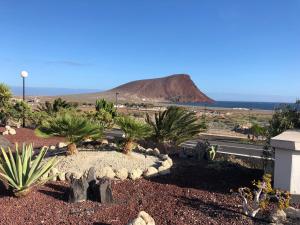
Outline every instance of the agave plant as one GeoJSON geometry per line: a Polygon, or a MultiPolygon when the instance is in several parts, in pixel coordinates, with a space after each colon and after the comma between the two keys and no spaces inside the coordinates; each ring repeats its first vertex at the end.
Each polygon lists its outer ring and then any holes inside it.
{"type": "Polygon", "coordinates": [[[36,135],[43,137],[47,137],[54,136],[65,137],[69,142],[67,154],[72,155],[78,152],[76,145],[85,139],[90,138],[95,139],[101,137],[102,133],[102,128],[98,125],[93,123],[87,118],[77,113],[73,112],[64,112],[57,115],[53,118],[49,120],[44,122],[41,126],[36,129],[36,135]]]}
{"type": "Polygon", "coordinates": [[[178,145],[184,142],[193,138],[197,135],[202,131],[206,129],[206,125],[205,122],[199,123],[197,118],[194,112],[191,112],[181,107],[171,106],[167,110],[155,114],[154,121],[147,113],[146,122],[153,128],[153,133],[152,138],[157,142],[161,143],[168,142],[175,145],[178,145]]]}
{"type": "Polygon", "coordinates": [[[1,147],[2,158],[1,156],[0,161],[0,180],[9,185],[12,189],[15,196],[19,197],[27,195],[32,187],[43,183],[52,178],[42,179],[43,175],[49,172],[56,162],[56,158],[54,157],[47,162],[43,164],[42,161],[47,151],[46,147],[42,148],[40,152],[37,157],[33,157],[33,145],[23,145],[22,151],[20,153],[17,145],[16,147],[16,151],[14,154],[8,146],[7,153],[3,147],[1,147]]]}
{"type": "Polygon", "coordinates": [[[151,128],[146,124],[140,122],[130,117],[124,117],[119,117],[115,120],[117,124],[125,134],[125,140],[123,152],[126,154],[132,151],[135,141],[148,137],[151,133],[151,128]]]}

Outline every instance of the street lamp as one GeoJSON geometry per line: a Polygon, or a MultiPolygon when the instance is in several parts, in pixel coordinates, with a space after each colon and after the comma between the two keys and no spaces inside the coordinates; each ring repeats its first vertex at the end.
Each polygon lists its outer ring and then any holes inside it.
{"type": "MultiPolygon", "coordinates": [[[[23,101],[25,104],[25,78],[28,77],[28,72],[26,71],[21,71],[21,72],[20,74],[23,79],[23,101]]],[[[23,107],[23,127],[25,127],[25,107],[23,107]]]]}
{"type": "Polygon", "coordinates": [[[117,91],[116,93],[116,100],[115,98],[116,109],[118,106],[118,97],[119,93],[117,91]]]}

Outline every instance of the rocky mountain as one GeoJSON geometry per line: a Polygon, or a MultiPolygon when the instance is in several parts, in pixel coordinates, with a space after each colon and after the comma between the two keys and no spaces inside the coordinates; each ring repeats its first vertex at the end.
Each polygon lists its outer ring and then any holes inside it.
{"type": "Polygon", "coordinates": [[[120,86],[108,91],[108,92],[113,93],[119,93],[119,97],[134,99],[141,99],[145,101],[157,101],[178,102],[182,103],[191,102],[206,102],[210,103],[214,101],[208,97],[198,89],[198,88],[192,80],[190,76],[186,74],[178,74],[169,76],[166,77],[153,79],[141,80],[130,82],[120,86]]]}
{"type": "Polygon", "coordinates": [[[213,100],[200,91],[193,81],[189,75],[185,74],[177,74],[161,78],[140,80],[130,82],[117,87],[107,91],[95,93],[81,94],[60,96],[69,101],[87,102],[94,103],[97,98],[104,98],[111,101],[115,101],[116,93],[118,93],[118,98],[120,101],[133,102],[175,102],[179,103],[196,102],[205,102],[209,103],[213,102],[213,100]]]}

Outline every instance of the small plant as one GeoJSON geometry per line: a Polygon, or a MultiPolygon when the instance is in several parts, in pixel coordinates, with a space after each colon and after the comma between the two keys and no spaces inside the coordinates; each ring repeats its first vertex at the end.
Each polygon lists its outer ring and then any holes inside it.
{"type": "Polygon", "coordinates": [[[12,189],[15,196],[19,197],[27,195],[30,191],[32,187],[43,183],[47,181],[48,179],[45,180],[41,179],[43,175],[49,172],[51,168],[55,165],[56,161],[55,157],[49,160],[47,163],[43,164],[42,161],[47,151],[46,147],[42,148],[40,152],[37,157],[33,157],[33,145],[23,145],[21,153],[16,145],[16,152],[12,153],[11,149],[9,147],[6,152],[4,148],[1,147],[2,156],[0,159],[0,180],[9,185],[12,189]]]}
{"type": "Polygon", "coordinates": [[[262,181],[255,182],[254,180],[253,185],[255,186],[255,190],[251,190],[251,189],[246,187],[240,188],[238,190],[238,196],[242,198],[243,202],[243,210],[244,214],[253,217],[255,217],[259,211],[266,208],[270,202],[270,200],[275,200],[277,204],[278,209],[284,209],[288,207],[289,206],[290,198],[290,194],[287,192],[282,191],[275,189],[273,189],[271,184],[272,180],[270,174],[265,174],[263,177],[262,181]]]}
{"type": "Polygon", "coordinates": [[[218,148],[218,145],[211,145],[207,148],[206,155],[207,160],[212,161],[215,159],[218,148]]]}
{"type": "Polygon", "coordinates": [[[118,117],[116,121],[118,125],[125,134],[124,153],[126,154],[132,151],[133,147],[134,147],[135,141],[148,137],[151,133],[151,128],[146,124],[139,122],[133,118],[127,117],[123,116],[125,117],[118,117]]]}
{"type": "Polygon", "coordinates": [[[99,125],[93,123],[87,118],[80,114],[71,111],[69,112],[64,112],[59,114],[55,117],[45,122],[40,127],[36,129],[36,134],[43,137],[56,136],[65,137],[69,142],[67,154],[69,155],[76,154],[78,151],[76,145],[84,140],[84,139],[89,138],[95,139],[101,137],[103,130],[99,125]]]}
{"type": "Polygon", "coordinates": [[[152,139],[157,142],[161,143],[168,142],[174,145],[179,145],[184,142],[193,138],[206,129],[205,119],[200,124],[194,112],[191,112],[181,107],[171,106],[167,110],[155,114],[154,120],[150,118],[148,113],[145,121],[152,127],[153,131],[152,139]]]}

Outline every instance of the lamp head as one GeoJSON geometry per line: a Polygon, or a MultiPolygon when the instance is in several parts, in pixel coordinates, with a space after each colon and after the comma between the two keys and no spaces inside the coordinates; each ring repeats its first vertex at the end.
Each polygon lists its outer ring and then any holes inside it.
{"type": "Polygon", "coordinates": [[[28,77],[28,72],[26,71],[21,71],[20,75],[22,75],[20,76],[24,78],[28,77]]]}

